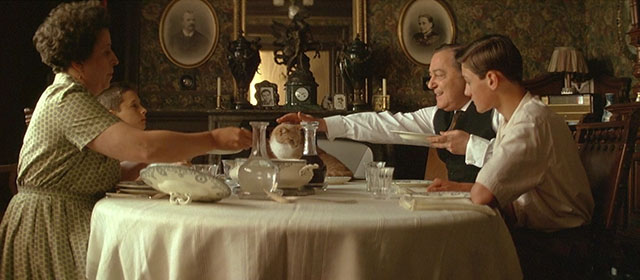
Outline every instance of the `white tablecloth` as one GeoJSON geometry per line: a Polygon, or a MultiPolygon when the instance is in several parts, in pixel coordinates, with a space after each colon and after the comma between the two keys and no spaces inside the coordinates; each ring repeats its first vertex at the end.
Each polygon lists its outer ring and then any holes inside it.
{"type": "Polygon", "coordinates": [[[93,211],[87,261],[87,277],[91,279],[376,279],[522,279],[518,258],[507,228],[500,216],[490,216],[474,211],[409,211],[399,206],[397,200],[374,200],[364,193],[362,185],[351,184],[298,200],[294,203],[282,204],[270,201],[244,200],[232,197],[216,203],[194,203],[182,206],[172,205],[166,200],[157,200],[122,198],[106,198],[98,202],[93,211]]]}

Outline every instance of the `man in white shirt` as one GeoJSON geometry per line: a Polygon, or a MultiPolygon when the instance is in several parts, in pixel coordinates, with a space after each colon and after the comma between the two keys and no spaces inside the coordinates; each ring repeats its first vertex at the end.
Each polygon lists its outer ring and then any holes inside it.
{"type": "Polygon", "coordinates": [[[466,82],[465,94],[470,95],[480,113],[496,108],[504,118],[500,124],[493,148],[493,154],[480,171],[474,184],[458,183],[441,180],[429,187],[429,191],[454,190],[465,190],[471,192],[471,199],[474,203],[491,205],[503,208],[512,207],[516,220],[516,226],[542,231],[555,231],[563,229],[576,228],[589,223],[592,216],[594,204],[586,174],[581,162],[573,137],[564,120],[523,88],[522,83],[522,59],[518,50],[509,38],[499,35],[490,35],[473,42],[457,58],[462,64],[462,74],[466,82]]]}
{"type": "Polygon", "coordinates": [[[464,81],[461,76],[460,65],[455,59],[456,52],[461,47],[453,45],[444,45],[436,50],[432,57],[429,71],[431,77],[427,86],[433,90],[436,96],[437,105],[421,109],[411,113],[365,112],[341,116],[335,116],[319,119],[309,115],[300,113],[290,113],[281,117],[276,121],[281,122],[319,121],[319,131],[324,131],[329,139],[345,138],[376,143],[399,144],[416,144],[401,139],[393,130],[414,132],[434,135],[441,134],[430,138],[431,146],[438,148],[439,157],[446,163],[449,178],[456,181],[473,182],[479,169],[491,153],[491,139],[494,138],[500,116],[495,111],[487,112],[481,114],[476,111],[475,106],[468,96],[464,95],[464,81]],[[464,115],[456,121],[452,120],[455,111],[465,111],[464,115]]]}

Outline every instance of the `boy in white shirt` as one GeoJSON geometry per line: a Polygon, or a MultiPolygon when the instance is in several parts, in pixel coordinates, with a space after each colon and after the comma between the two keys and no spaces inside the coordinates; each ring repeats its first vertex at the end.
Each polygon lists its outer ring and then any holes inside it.
{"type": "Polygon", "coordinates": [[[565,279],[583,275],[586,271],[580,271],[580,258],[573,257],[556,259],[543,250],[551,245],[550,240],[565,233],[582,232],[581,226],[591,223],[594,204],[588,180],[571,133],[563,119],[526,91],[522,85],[522,59],[518,50],[509,38],[499,35],[489,35],[471,43],[457,58],[462,65],[462,75],[466,83],[465,94],[471,96],[479,113],[495,108],[505,118],[500,122],[493,148],[493,155],[480,170],[474,183],[459,183],[435,179],[428,191],[462,190],[471,192],[471,200],[475,203],[502,208],[505,212],[508,223],[513,224],[512,234],[519,256],[525,279],[565,279]]]}

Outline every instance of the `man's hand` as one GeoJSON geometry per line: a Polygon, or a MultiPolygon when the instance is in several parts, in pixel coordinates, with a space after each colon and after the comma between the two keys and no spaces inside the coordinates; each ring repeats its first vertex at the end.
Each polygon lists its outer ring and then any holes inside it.
{"type": "Polygon", "coordinates": [[[252,143],[252,132],[248,131],[248,130],[235,127],[226,127],[215,129],[210,131],[217,149],[225,150],[229,150],[246,149],[251,147],[252,143]]]}
{"type": "Polygon", "coordinates": [[[318,130],[320,132],[326,132],[327,128],[325,120],[321,118],[316,118],[311,115],[305,114],[301,112],[296,112],[298,113],[289,113],[282,116],[276,120],[276,122],[281,123],[293,123],[297,124],[304,121],[305,122],[309,122],[316,121],[319,123],[318,130]]]}
{"type": "Polygon", "coordinates": [[[440,148],[446,149],[453,154],[459,155],[463,155],[466,153],[466,149],[470,136],[467,132],[460,130],[453,130],[451,131],[444,131],[440,132],[441,136],[433,136],[428,138],[428,141],[431,143],[431,147],[440,148]]]}
{"type": "Polygon", "coordinates": [[[455,182],[438,178],[434,178],[433,183],[427,188],[428,193],[429,192],[444,191],[462,191],[469,192],[471,189],[473,185],[472,183],[463,183],[455,182]]]}

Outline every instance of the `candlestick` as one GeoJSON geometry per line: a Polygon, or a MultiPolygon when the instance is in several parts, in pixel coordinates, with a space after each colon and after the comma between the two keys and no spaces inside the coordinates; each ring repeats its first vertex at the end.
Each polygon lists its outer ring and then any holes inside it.
{"type": "Polygon", "coordinates": [[[384,77],[382,80],[382,95],[385,96],[386,94],[386,80],[384,77]]]}
{"type": "Polygon", "coordinates": [[[221,77],[217,77],[217,98],[216,102],[218,110],[220,107],[221,109],[221,77]]]}

